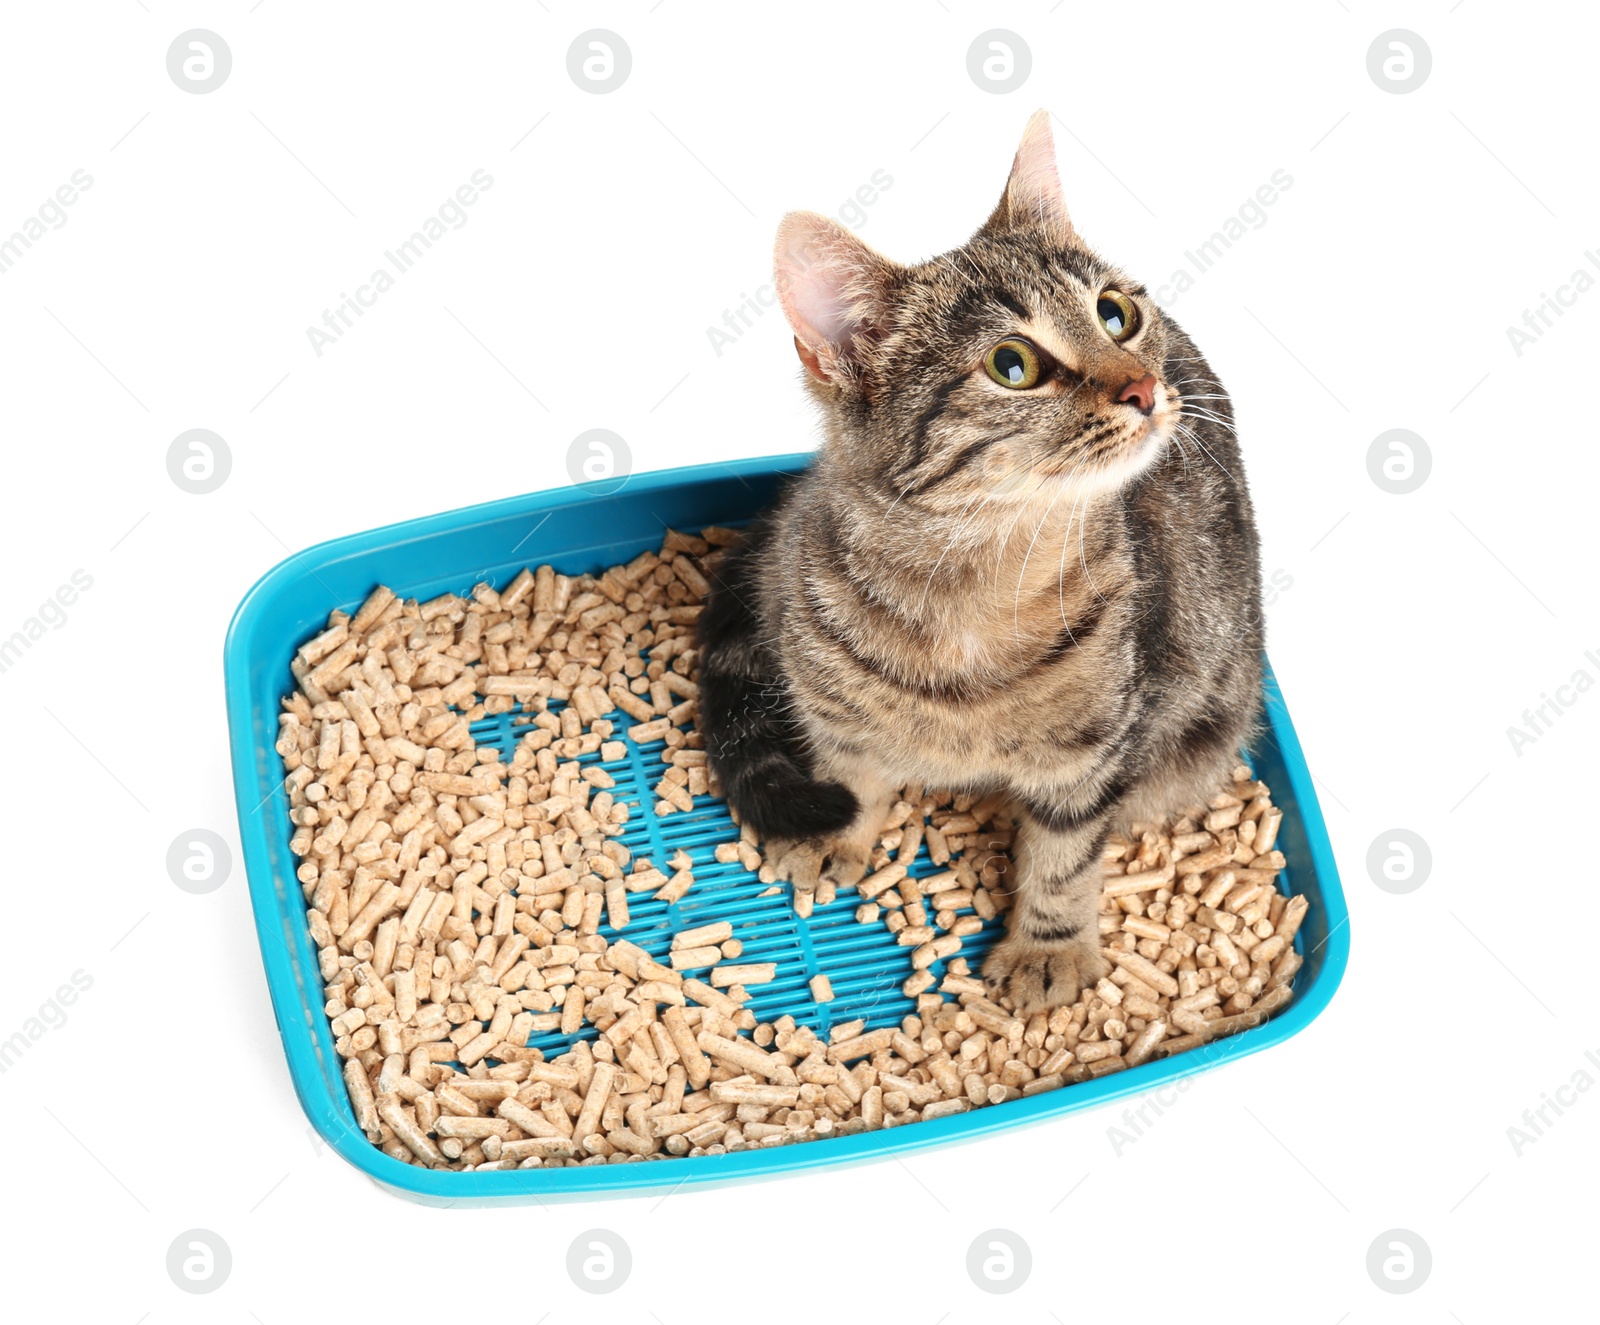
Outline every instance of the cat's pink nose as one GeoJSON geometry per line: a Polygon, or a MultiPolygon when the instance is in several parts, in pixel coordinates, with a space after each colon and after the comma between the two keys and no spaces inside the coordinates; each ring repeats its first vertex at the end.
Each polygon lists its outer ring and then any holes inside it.
{"type": "Polygon", "coordinates": [[[1128,383],[1117,397],[1118,403],[1133,403],[1145,416],[1153,412],[1156,383],[1156,378],[1151,374],[1146,374],[1143,378],[1128,383]]]}

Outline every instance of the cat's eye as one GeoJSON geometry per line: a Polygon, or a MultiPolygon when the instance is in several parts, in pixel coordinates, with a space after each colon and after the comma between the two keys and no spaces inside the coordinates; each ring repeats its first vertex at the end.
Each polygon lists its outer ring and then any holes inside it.
{"type": "Polygon", "coordinates": [[[1107,289],[1100,294],[1096,308],[1098,318],[1106,333],[1115,341],[1124,341],[1138,328],[1138,308],[1129,297],[1118,291],[1107,289]]]}
{"type": "Polygon", "coordinates": [[[1010,338],[995,345],[985,357],[984,366],[989,376],[1000,385],[1014,389],[1027,389],[1037,385],[1041,376],[1041,365],[1038,353],[1032,345],[1022,339],[1010,338]]]}

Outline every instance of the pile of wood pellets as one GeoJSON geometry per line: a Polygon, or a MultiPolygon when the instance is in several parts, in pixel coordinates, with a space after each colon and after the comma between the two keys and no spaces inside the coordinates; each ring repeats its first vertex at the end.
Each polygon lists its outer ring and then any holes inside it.
{"type": "MultiPolygon", "coordinates": [[[[1002,800],[909,787],[886,821],[854,913],[859,924],[882,927],[885,949],[910,949],[910,975],[887,995],[912,1009],[895,1025],[813,1018],[826,1035],[786,1014],[763,1022],[749,1005],[779,973],[776,962],[740,962],[743,946],[726,919],[676,931],[658,959],[628,938],[630,894],[678,903],[695,887],[693,857],[682,851],[656,862],[622,844],[631,816],[689,814],[715,795],[696,721],[694,623],[719,554],[737,535],[714,527],[698,536],[669,531],[661,548],[593,577],[524,570],[507,584],[415,602],[379,587],[353,615],[338,610],[290,662],[297,689],[283,701],[279,735],[292,837],[332,1033],[357,1126],[384,1153],[401,1162],[465,1171],[598,1164],[732,1152],[935,1119],[1105,1075],[1257,1025],[1290,999],[1305,899],[1277,892],[1279,811],[1244,766],[1210,802],[1107,844],[1100,931],[1112,972],[1071,1006],[1023,1018],[989,1000],[966,945],[994,935],[1006,909],[1012,821],[1002,800]],[[649,806],[629,802],[603,765],[657,742],[665,765],[649,806]],[[474,739],[473,723],[505,713],[520,725],[513,754],[474,739]],[[560,1034],[560,1053],[530,1046],[560,1034]]],[[[777,886],[752,832],[732,829],[713,855],[777,886]]],[[[826,1013],[840,972],[802,971],[815,1011],[826,1013]]],[[[826,888],[794,899],[800,917],[835,900],[826,888]]]]}

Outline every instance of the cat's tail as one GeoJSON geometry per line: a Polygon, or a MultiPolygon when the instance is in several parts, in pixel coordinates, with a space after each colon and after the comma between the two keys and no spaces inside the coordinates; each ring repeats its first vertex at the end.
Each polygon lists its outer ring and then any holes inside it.
{"type": "Polygon", "coordinates": [[[767,531],[758,525],[709,574],[712,586],[697,624],[700,725],[711,770],[742,823],[751,826],[764,840],[809,840],[841,832],[861,810],[856,795],[842,784],[814,778],[803,734],[793,714],[791,699],[754,607],[758,600],[757,559],[767,531]]]}
{"type": "Polygon", "coordinates": [[[861,808],[855,795],[841,783],[817,780],[812,776],[780,682],[707,673],[702,662],[700,689],[701,722],[710,766],[741,822],[754,828],[764,840],[807,840],[839,833],[852,822],[861,808]]]}

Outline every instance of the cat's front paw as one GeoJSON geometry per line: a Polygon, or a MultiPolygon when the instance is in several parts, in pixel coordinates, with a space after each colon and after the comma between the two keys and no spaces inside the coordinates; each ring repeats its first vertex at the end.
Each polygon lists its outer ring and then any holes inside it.
{"type": "Polygon", "coordinates": [[[864,876],[869,864],[869,848],[840,837],[815,840],[774,842],[766,844],[766,861],[772,868],[777,878],[790,881],[797,892],[814,892],[820,883],[828,882],[839,888],[851,887],[864,876]]]}
{"type": "Polygon", "coordinates": [[[1082,991],[1108,973],[1109,965],[1101,954],[1097,940],[1075,939],[1046,943],[1013,934],[996,944],[983,965],[983,977],[993,999],[1008,1002],[1020,1016],[1076,1002],[1082,991]]]}

